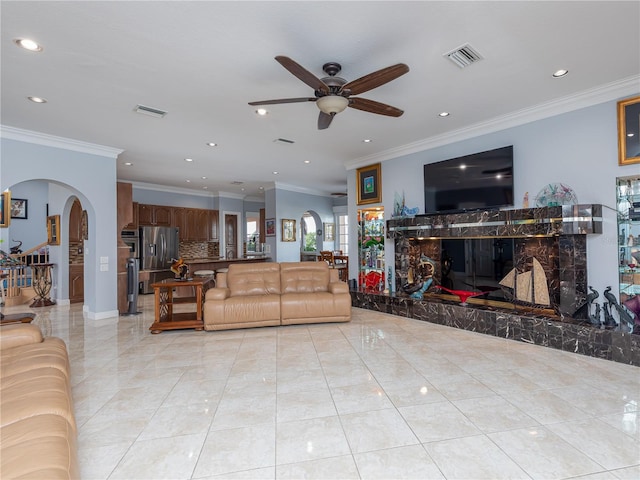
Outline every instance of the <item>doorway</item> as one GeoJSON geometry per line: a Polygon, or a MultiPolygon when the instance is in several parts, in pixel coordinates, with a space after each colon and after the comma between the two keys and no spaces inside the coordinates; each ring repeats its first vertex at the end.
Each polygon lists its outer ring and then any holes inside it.
{"type": "Polygon", "coordinates": [[[238,244],[239,234],[238,236],[239,229],[238,225],[239,219],[239,213],[228,213],[224,212],[224,253],[225,259],[233,259],[238,258],[239,249],[238,244]]]}
{"type": "Polygon", "coordinates": [[[69,299],[70,303],[84,303],[84,233],[83,210],[80,200],[76,198],[73,203],[70,211],[69,220],[69,230],[68,234],[69,242],[69,299]]]}

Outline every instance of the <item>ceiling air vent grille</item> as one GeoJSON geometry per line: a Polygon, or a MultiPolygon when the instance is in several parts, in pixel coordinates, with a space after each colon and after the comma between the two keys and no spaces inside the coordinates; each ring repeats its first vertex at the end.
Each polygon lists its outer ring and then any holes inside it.
{"type": "Polygon", "coordinates": [[[292,140],[287,139],[283,138],[278,138],[274,140],[274,143],[294,144],[295,142],[292,140]]]}
{"type": "Polygon", "coordinates": [[[468,44],[466,44],[442,55],[450,60],[460,68],[464,68],[483,59],[482,55],[481,55],[474,49],[468,44]]]}
{"type": "Polygon", "coordinates": [[[160,118],[164,117],[167,113],[167,112],[159,109],[146,106],[138,104],[134,109],[134,112],[160,118]]]}

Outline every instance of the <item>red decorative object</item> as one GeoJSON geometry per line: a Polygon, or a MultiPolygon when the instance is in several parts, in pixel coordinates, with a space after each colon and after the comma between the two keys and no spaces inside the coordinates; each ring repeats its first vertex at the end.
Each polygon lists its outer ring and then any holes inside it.
{"type": "Polygon", "coordinates": [[[488,292],[476,292],[460,290],[453,290],[440,286],[437,287],[440,289],[446,291],[450,293],[459,297],[462,304],[466,304],[468,298],[483,295],[488,292]]]}

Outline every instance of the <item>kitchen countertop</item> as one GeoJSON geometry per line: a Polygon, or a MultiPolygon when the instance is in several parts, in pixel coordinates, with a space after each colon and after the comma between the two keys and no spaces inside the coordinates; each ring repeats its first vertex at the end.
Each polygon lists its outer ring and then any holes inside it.
{"type": "Polygon", "coordinates": [[[235,262],[250,261],[258,259],[268,259],[268,257],[263,254],[261,255],[249,255],[242,258],[226,259],[219,257],[192,258],[183,258],[183,261],[188,264],[216,263],[221,262],[235,262]]]}

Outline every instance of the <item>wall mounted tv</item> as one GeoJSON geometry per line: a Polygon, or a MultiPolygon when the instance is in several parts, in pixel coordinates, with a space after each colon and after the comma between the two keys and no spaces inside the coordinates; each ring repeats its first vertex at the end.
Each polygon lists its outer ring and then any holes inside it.
{"type": "Polygon", "coordinates": [[[488,208],[513,207],[513,145],[424,165],[424,180],[425,214],[458,212],[488,208]]]}

